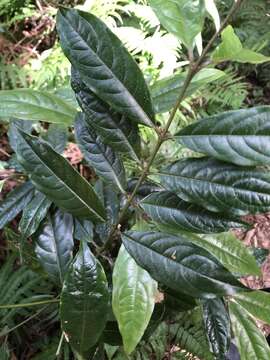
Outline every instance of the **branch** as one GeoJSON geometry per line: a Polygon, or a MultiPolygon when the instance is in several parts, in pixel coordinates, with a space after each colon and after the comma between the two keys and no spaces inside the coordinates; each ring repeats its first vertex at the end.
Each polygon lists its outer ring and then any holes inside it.
{"type": "Polygon", "coordinates": [[[160,133],[152,154],[137,183],[133,191],[122,210],[120,213],[119,218],[117,223],[113,225],[107,240],[104,245],[97,254],[99,255],[110,247],[113,235],[114,235],[125,216],[126,212],[130,206],[139,188],[147,176],[156,156],[159,151],[162,144],[167,140],[167,136],[169,129],[182,102],[185,96],[187,90],[193,78],[200,69],[202,64],[205,59],[207,54],[218,37],[227,25],[232,17],[236,12],[245,0],[237,0],[232,7],[230,11],[225,19],[222,24],[220,28],[213,36],[210,40],[207,45],[204,49],[201,55],[195,63],[191,62],[188,73],[183,86],[180,93],[177,101],[172,111],[164,128],[160,133]]]}

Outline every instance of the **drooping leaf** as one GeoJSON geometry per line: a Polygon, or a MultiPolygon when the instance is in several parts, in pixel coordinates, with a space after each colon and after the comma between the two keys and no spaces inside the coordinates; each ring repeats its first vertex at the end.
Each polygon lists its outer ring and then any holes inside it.
{"type": "Polygon", "coordinates": [[[141,339],[150,320],[155,304],[155,296],[157,292],[157,284],[145,270],[138,266],[123,246],[120,249],[114,268],[113,275],[113,294],[112,303],[114,314],[118,322],[124,345],[125,352],[129,354],[133,351],[141,339]]]}
{"type": "MultiPolygon", "coordinates": [[[[151,88],[151,94],[152,96],[154,109],[156,113],[162,113],[170,111],[175,105],[179,96],[180,91],[184,84],[187,74],[188,73],[179,73],[181,74],[176,74],[156,82],[154,84],[151,88]]],[[[209,83],[214,81],[222,77],[225,73],[220,70],[211,68],[207,68],[201,70],[196,74],[192,80],[190,85],[185,93],[185,97],[190,96],[202,87],[209,83]]]]}
{"type": "Polygon", "coordinates": [[[72,74],[71,83],[76,95],[76,97],[82,109],[86,115],[86,120],[94,128],[98,135],[100,135],[104,143],[112,147],[115,151],[129,155],[133,159],[137,161],[140,154],[140,138],[138,129],[138,125],[132,122],[125,116],[117,113],[107,104],[97,97],[83,82],[78,72],[72,67],[72,74]]]}
{"type": "Polygon", "coordinates": [[[33,196],[34,192],[34,188],[31,182],[28,181],[23,184],[17,187],[9,193],[5,199],[0,202],[0,229],[2,229],[5,225],[16,217],[25,207],[29,202],[33,196]]]}
{"type": "Polygon", "coordinates": [[[264,165],[270,164],[270,106],[260,106],[255,108],[231,111],[212,116],[194,123],[179,131],[175,137],[178,142],[197,152],[204,153],[215,158],[243,166],[264,165]]]}
{"type": "Polygon", "coordinates": [[[229,348],[231,339],[230,326],[230,320],[228,312],[226,308],[222,299],[218,298],[214,299],[209,299],[202,301],[203,314],[203,318],[206,331],[211,351],[215,356],[216,360],[224,360],[227,352],[229,348]]]}
{"type": "Polygon", "coordinates": [[[270,350],[265,338],[263,334],[259,329],[254,321],[245,310],[244,308],[234,302],[230,302],[229,305],[230,315],[233,333],[234,333],[236,344],[238,348],[240,355],[241,360],[255,360],[253,359],[268,360],[270,357],[270,350]]]}
{"type": "Polygon", "coordinates": [[[69,212],[76,217],[89,219],[97,222],[105,220],[105,211],[99,199],[90,184],[69,164],[67,160],[53,150],[49,144],[44,141],[29,135],[18,130],[18,135],[17,154],[18,160],[24,168],[29,173],[33,183],[39,191],[45,194],[48,198],[65,211],[69,212]]]}
{"type": "Polygon", "coordinates": [[[82,77],[86,85],[100,98],[107,103],[118,112],[126,115],[132,120],[146,125],[152,127],[154,119],[149,91],[140,70],[136,63],[120,41],[102,21],[97,18],[92,14],[72,9],[65,9],[63,8],[58,11],[57,26],[61,45],[65,54],[82,77]]]}
{"type": "Polygon", "coordinates": [[[103,180],[103,181],[108,183],[118,190],[124,193],[126,185],[125,169],[121,159],[109,146],[104,144],[101,139],[89,125],[87,124],[85,115],[83,113],[79,113],[76,118],[74,126],[75,128],[75,135],[79,146],[83,154],[86,161],[94,168],[96,172],[103,180]]]}
{"type": "Polygon", "coordinates": [[[161,184],[167,189],[175,193],[184,200],[203,207],[211,211],[222,211],[238,215],[242,215],[250,213],[261,213],[269,211],[270,205],[270,176],[268,171],[247,167],[240,167],[222,162],[209,158],[191,158],[186,160],[178,161],[161,171],[159,174],[161,184]]]}
{"type": "Polygon", "coordinates": [[[51,124],[44,138],[53,148],[56,152],[61,153],[63,152],[66,146],[68,138],[68,130],[65,126],[57,124],[51,124]]]}
{"type": "Polygon", "coordinates": [[[205,8],[203,0],[180,0],[176,1],[172,0],[167,0],[165,5],[163,0],[149,0],[150,5],[154,11],[164,28],[179,38],[188,49],[193,48],[193,43],[195,38],[202,30],[204,21],[205,13],[205,8]]]}
{"type": "Polygon", "coordinates": [[[58,96],[46,92],[29,89],[18,89],[14,90],[8,90],[0,91],[0,109],[1,117],[6,118],[18,118],[24,120],[42,121],[63,124],[70,125],[72,123],[77,111],[74,107],[70,105],[58,96]]]}
{"type": "Polygon", "coordinates": [[[232,26],[228,25],[223,31],[221,35],[222,39],[221,43],[214,52],[212,56],[213,61],[217,62],[228,61],[234,61],[242,63],[260,64],[266,62],[270,61],[270,57],[264,56],[263,54],[244,48],[240,40],[237,35],[236,35],[232,26]]]}
{"type": "Polygon", "coordinates": [[[61,296],[60,309],[60,313],[62,328],[66,335],[72,347],[82,356],[86,358],[91,349],[97,342],[105,326],[107,320],[109,307],[109,295],[108,286],[105,273],[101,265],[91,252],[86,243],[82,240],[79,252],[73,262],[68,269],[61,296]]]}
{"type": "Polygon", "coordinates": [[[244,292],[241,294],[235,294],[234,299],[237,303],[238,303],[243,307],[251,314],[256,318],[268,324],[270,324],[270,294],[266,292],[260,291],[254,291],[248,293],[244,292]]]}
{"type": "Polygon", "coordinates": [[[55,282],[62,283],[65,275],[72,258],[73,244],[73,220],[71,214],[63,213],[59,209],[51,215],[48,215],[46,222],[43,223],[39,229],[36,239],[35,246],[35,252],[38,259],[44,269],[55,282]]]}
{"type": "Polygon", "coordinates": [[[35,233],[43,219],[44,219],[51,205],[51,201],[47,199],[45,195],[39,192],[38,192],[23,210],[23,214],[19,224],[19,228],[21,232],[22,237],[25,239],[35,233]]]}
{"type": "Polygon", "coordinates": [[[182,200],[173,193],[167,191],[163,191],[150,194],[139,203],[146,212],[158,226],[162,225],[162,229],[166,230],[183,231],[181,230],[190,231],[196,233],[217,233],[226,231],[232,228],[246,227],[247,225],[239,219],[239,220],[228,215],[216,214],[196,205],[190,204],[182,200]]]}
{"type": "Polygon", "coordinates": [[[188,238],[182,235],[174,236],[163,233],[151,232],[128,232],[123,235],[123,242],[126,249],[139,265],[149,272],[152,277],[156,280],[176,291],[183,292],[194,297],[211,298],[217,296],[229,295],[242,290],[246,288],[234,278],[231,273],[222,266],[218,260],[207,251],[190,242],[188,238]]]}

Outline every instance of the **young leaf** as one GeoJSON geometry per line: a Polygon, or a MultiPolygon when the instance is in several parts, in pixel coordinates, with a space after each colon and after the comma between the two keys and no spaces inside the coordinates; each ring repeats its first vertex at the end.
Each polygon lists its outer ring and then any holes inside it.
{"type": "Polygon", "coordinates": [[[221,360],[225,359],[225,356],[230,346],[231,337],[230,330],[230,320],[228,312],[226,308],[222,299],[217,298],[215,299],[209,299],[202,301],[203,313],[203,318],[206,331],[211,351],[215,355],[215,359],[221,360]]]}
{"type": "Polygon", "coordinates": [[[240,40],[235,33],[231,25],[228,25],[223,31],[221,35],[222,39],[221,43],[214,52],[212,56],[213,61],[217,62],[228,61],[234,61],[242,63],[260,64],[266,62],[270,61],[270,57],[264,56],[264,55],[248,49],[244,48],[240,40]]]}
{"type": "Polygon", "coordinates": [[[190,231],[196,233],[217,233],[226,231],[232,228],[246,227],[247,224],[228,215],[216,214],[197,206],[197,205],[190,204],[182,200],[173,193],[167,191],[163,191],[151,194],[141,201],[140,204],[145,211],[158,225],[162,225],[162,229],[166,230],[183,231],[181,230],[190,231]]]}
{"type": "Polygon", "coordinates": [[[260,291],[254,291],[248,293],[244,292],[240,294],[235,294],[234,299],[237,302],[251,314],[256,318],[268,324],[270,324],[270,294],[266,292],[260,291]]]}
{"type": "Polygon", "coordinates": [[[190,242],[188,238],[182,235],[174,236],[163,233],[151,232],[128,232],[123,235],[123,242],[126,249],[135,260],[139,266],[143,267],[156,280],[176,291],[183,292],[194,297],[211,298],[218,296],[231,295],[238,291],[242,291],[246,288],[232,276],[234,275],[229,272],[208,252],[202,248],[197,246],[190,242]]]}
{"type": "Polygon", "coordinates": [[[269,211],[270,205],[270,176],[268,171],[247,167],[241,167],[217,161],[210,158],[191,158],[186,160],[180,160],[169,166],[165,170],[161,170],[159,174],[161,184],[167,189],[175,193],[184,200],[203,207],[211,211],[222,211],[238,215],[242,215],[250,213],[261,213],[269,211]]]}
{"type": "Polygon", "coordinates": [[[197,152],[204,153],[215,158],[233,163],[238,165],[247,166],[265,165],[270,164],[270,106],[263,106],[254,108],[242,110],[231,111],[209,117],[194,123],[179,131],[175,136],[176,140],[181,144],[197,152]]]}
{"type": "Polygon", "coordinates": [[[109,294],[107,281],[105,273],[101,265],[91,252],[86,243],[82,240],[79,252],[73,262],[70,266],[67,272],[61,296],[60,309],[60,315],[62,328],[72,347],[82,356],[87,356],[91,349],[97,342],[105,326],[107,320],[109,307],[109,294]]]}
{"type": "Polygon", "coordinates": [[[18,118],[24,120],[43,121],[68,125],[72,124],[74,118],[76,114],[77,110],[62,99],[55,95],[43,91],[39,91],[28,89],[17,89],[15,90],[8,90],[0,91],[0,109],[1,117],[6,118],[18,118]]]}
{"type": "Polygon", "coordinates": [[[71,84],[76,94],[76,97],[82,109],[86,115],[86,119],[102,139],[104,143],[112,147],[115,151],[129,155],[133,159],[137,161],[140,154],[140,139],[138,127],[136,123],[132,122],[124,115],[118,114],[92,92],[83,82],[78,72],[73,67],[72,70],[71,84]]]}
{"type": "Polygon", "coordinates": [[[167,0],[165,5],[163,0],[149,0],[150,5],[153,9],[158,18],[165,29],[173,34],[181,40],[181,41],[188,49],[193,48],[195,38],[202,30],[204,22],[205,13],[204,0],[180,0],[176,1],[172,0],[167,0]]]}
{"type": "MultiPolygon", "coordinates": [[[[187,73],[179,73],[171,76],[160,80],[154,83],[150,90],[152,96],[154,109],[156,113],[162,113],[170,111],[175,105],[179,96],[179,93],[186,79],[187,73]]],[[[196,74],[192,80],[190,85],[185,93],[185,97],[189,97],[198,90],[210,82],[212,82],[224,76],[225,73],[223,71],[216,69],[206,68],[201,70],[196,74]]]]}
{"type": "Polygon", "coordinates": [[[65,274],[72,259],[73,243],[73,220],[71,215],[62,212],[58,209],[54,214],[48,216],[47,221],[43,223],[38,232],[35,244],[35,252],[40,263],[45,270],[53,280],[59,283],[63,282],[65,274]]]}
{"type": "Polygon", "coordinates": [[[84,155],[85,160],[93,167],[98,175],[106,182],[110,184],[117,190],[119,189],[123,193],[125,192],[126,184],[125,170],[121,159],[109,146],[104,144],[100,138],[95,132],[92,127],[87,124],[85,115],[83,113],[79,113],[76,118],[74,126],[75,128],[75,134],[77,142],[81,150],[84,155]]]}
{"type": "Polygon", "coordinates": [[[0,204],[0,230],[9,222],[13,219],[22,211],[32,198],[34,194],[34,188],[31,182],[29,180],[23,184],[17,187],[12,191],[8,195],[0,204]]]}
{"type": "Polygon", "coordinates": [[[35,137],[22,132],[18,128],[18,135],[17,154],[18,160],[24,168],[30,175],[33,183],[39,191],[45,194],[48,198],[65,211],[69,212],[76,217],[89,219],[98,222],[105,220],[105,211],[99,199],[90,184],[69,164],[67,160],[53,150],[48,143],[35,137]]]}
{"type": "Polygon", "coordinates": [[[43,219],[45,218],[50,206],[51,206],[51,201],[47,199],[45,195],[39,192],[38,192],[23,210],[23,214],[19,224],[19,229],[23,238],[25,239],[31,236],[38,228],[43,219]]]}
{"type": "Polygon", "coordinates": [[[93,15],[88,13],[72,9],[67,9],[61,8],[58,13],[57,24],[61,45],[65,54],[82,77],[86,85],[100,98],[121,114],[125,114],[134,121],[152,127],[154,119],[150,95],[146,83],[138,66],[131,56],[120,41],[104,23],[93,15]]]}
{"type": "Polygon", "coordinates": [[[235,336],[235,340],[240,354],[241,360],[252,360],[256,359],[265,360],[269,360],[270,356],[270,351],[269,346],[263,334],[259,329],[256,324],[246,311],[239,305],[234,302],[230,302],[229,306],[232,329],[235,336]]]}
{"type": "Polygon", "coordinates": [[[144,269],[138,266],[125,249],[123,245],[120,249],[114,268],[113,275],[113,286],[112,303],[114,314],[118,322],[124,345],[125,352],[129,354],[133,351],[141,339],[150,320],[155,304],[155,298],[157,291],[157,284],[144,269]]]}

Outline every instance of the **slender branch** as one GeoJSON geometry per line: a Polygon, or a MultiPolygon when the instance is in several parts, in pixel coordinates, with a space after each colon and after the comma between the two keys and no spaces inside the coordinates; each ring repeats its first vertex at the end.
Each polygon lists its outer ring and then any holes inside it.
{"type": "Polygon", "coordinates": [[[202,64],[205,60],[206,56],[214,43],[223,30],[227,25],[231,18],[239,8],[245,0],[237,0],[232,7],[230,11],[222,24],[220,28],[213,36],[210,40],[207,45],[204,49],[201,55],[195,63],[190,62],[189,70],[183,86],[180,93],[177,101],[172,111],[164,128],[160,133],[152,154],[139,179],[132,193],[129,197],[125,205],[120,213],[119,218],[117,223],[113,225],[107,240],[102,248],[99,250],[98,255],[99,255],[110,247],[113,235],[114,235],[125,216],[126,212],[132,203],[133,200],[136,195],[139,188],[147,176],[156,156],[159,151],[161,146],[167,139],[168,132],[170,127],[181,104],[185,96],[187,90],[193,78],[200,69],[202,64]]]}
{"type": "Polygon", "coordinates": [[[41,305],[45,304],[56,303],[57,303],[61,300],[57,299],[50,299],[52,300],[47,300],[36,302],[28,303],[16,304],[0,305],[0,309],[7,309],[18,308],[29,307],[41,305]]]}

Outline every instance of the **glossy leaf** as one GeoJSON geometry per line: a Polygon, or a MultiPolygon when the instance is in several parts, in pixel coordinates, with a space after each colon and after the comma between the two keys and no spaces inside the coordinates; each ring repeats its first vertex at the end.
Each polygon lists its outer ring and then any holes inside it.
{"type": "Polygon", "coordinates": [[[0,202],[0,230],[8,223],[16,217],[25,207],[29,202],[33,196],[34,192],[34,188],[31,182],[28,181],[21,185],[20,185],[10,192],[5,199],[0,202]]]}
{"type": "Polygon", "coordinates": [[[220,360],[224,360],[227,352],[230,346],[231,335],[230,332],[230,320],[229,315],[222,299],[217,298],[215,299],[209,299],[202,301],[203,313],[203,317],[205,328],[209,343],[211,351],[215,355],[215,359],[220,360]]]}
{"type": "Polygon", "coordinates": [[[270,294],[266,292],[260,291],[252,291],[254,292],[245,293],[247,292],[236,294],[235,293],[234,300],[238,303],[243,307],[251,314],[256,318],[270,325],[270,294]]]}
{"type": "Polygon", "coordinates": [[[150,94],[144,79],[138,66],[121,42],[103,22],[91,14],[73,9],[65,9],[63,8],[58,11],[57,26],[61,45],[65,54],[78,71],[86,85],[100,98],[107,103],[118,112],[126,115],[132,120],[149,126],[153,126],[154,117],[152,109],[150,94]]]}
{"type": "Polygon", "coordinates": [[[15,90],[8,90],[0,91],[0,109],[1,117],[6,118],[18,118],[24,120],[43,121],[68,125],[72,124],[74,118],[76,114],[77,110],[58,96],[46,92],[29,89],[17,89],[15,90]]]}
{"type": "Polygon", "coordinates": [[[238,291],[242,291],[246,288],[231,275],[210,253],[190,242],[188,238],[182,235],[174,236],[163,233],[153,232],[128,232],[123,235],[123,242],[126,249],[135,260],[139,266],[143,267],[156,280],[176,291],[183,292],[194,297],[211,298],[216,296],[231,295],[238,291]]]}
{"type": "Polygon", "coordinates": [[[211,211],[222,211],[238,215],[242,215],[250,213],[261,213],[269,211],[270,205],[270,176],[268,171],[260,169],[245,167],[241,167],[217,161],[210,158],[194,158],[176,162],[160,172],[159,175],[161,184],[167,189],[175,193],[184,200],[202,206],[211,211]]]}
{"type": "Polygon", "coordinates": [[[176,134],[175,138],[180,143],[197,152],[204,153],[215,158],[244,166],[266,165],[270,163],[270,106],[263,106],[255,108],[232,111],[227,112],[212,116],[194,123],[188,126],[176,134]]]}
{"type": "Polygon", "coordinates": [[[236,34],[235,34],[234,30],[230,24],[223,31],[221,35],[222,39],[221,43],[214,52],[212,56],[213,61],[217,62],[228,61],[234,61],[242,63],[260,64],[266,62],[270,61],[270,57],[264,56],[263,54],[244,48],[240,40],[236,34]]]}
{"type": "Polygon", "coordinates": [[[120,249],[114,268],[113,275],[113,294],[112,303],[114,314],[118,322],[124,345],[125,352],[129,354],[133,351],[141,339],[150,320],[155,304],[155,298],[157,291],[157,284],[146,271],[136,264],[136,263],[128,253],[123,246],[120,249]]]}
{"type": "Polygon", "coordinates": [[[107,104],[97,97],[83,82],[78,72],[72,67],[72,74],[71,83],[76,95],[76,97],[82,109],[86,115],[86,119],[102,139],[104,143],[112,147],[115,151],[129,155],[133,159],[137,161],[140,154],[140,139],[138,125],[132,122],[125,116],[117,113],[107,104]]]}
{"type": "Polygon", "coordinates": [[[173,193],[167,191],[164,191],[151,194],[140,202],[140,204],[147,214],[156,222],[158,226],[162,225],[162,229],[166,230],[183,231],[181,230],[190,231],[196,233],[217,233],[226,231],[232,228],[246,227],[247,224],[228,215],[217,214],[204,209],[196,205],[190,204],[182,200],[173,193]]]}
{"type": "Polygon", "coordinates": [[[211,253],[231,272],[244,275],[252,275],[261,276],[261,271],[257,263],[255,257],[251,253],[247,247],[231,232],[226,233],[205,235],[199,237],[197,236],[190,235],[189,238],[195,244],[204,248],[211,253]]]}
{"type": "Polygon", "coordinates": [[[25,132],[29,134],[31,134],[33,123],[32,121],[22,120],[10,120],[9,125],[8,133],[8,138],[9,144],[13,150],[15,152],[16,152],[17,144],[17,134],[18,136],[17,128],[18,128],[25,132]]]}
{"type": "Polygon", "coordinates": [[[179,38],[188,49],[192,48],[195,37],[200,33],[203,27],[205,13],[204,0],[167,0],[165,5],[163,0],[149,0],[150,4],[161,23],[165,28],[165,29],[179,38]]]}
{"type": "Polygon", "coordinates": [[[93,239],[93,236],[94,226],[92,222],[88,220],[83,220],[75,218],[74,219],[74,238],[77,240],[83,240],[89,242],[93,239]]]}
{"type": "Polygon", "coordinates": [[[69,212],[76,217],[90,219],[97,222],[105,220],[105,212],[103,207],[94,190],[86,180],[69,164],[67,160],[53,150],[49,144],[44,141],[29,135],[18,130],[18,137],[17,154],[18,160],[24,168],[30,175],[33,183],[39,191],[43,193],[58,206],[65,211],[69,212]]]}
{"type": "Polygon", "coordinates": [[[54,281],[61,283],[63,282],[65,274],[72,259],[73,255],[72,253],[73,249],[73,220],[71,214],[62,213],[59,209],[53,214],[48,216],[47,220],[43,223],[38,232],[35,244],[35,252],[38,259],[44,269],[54,281]]]}
{"type": "Polygon", "coordinates": [[[60,309],[60,313],[62,328],[71,345],[80,355],[86,357],[91,352],[91,348],[96,344],[105,326],[107,320],[108,314],[109,295],[108,286],[105,273],[101,265],[91,252],[84,240],[81,244],[79,252],[67,272],[61,296],[60,309]]]}
{"type": "Polygon", "coordinates": [[[29,237],[35,233],[43,219],[45,218],[50,206],[51,206],[51,201],[47,199],[45,195],[39,192],[38,192],[23,210],[23,214],[19,224],[19,228],[21,232],[22,237],[25,238],[29,237]]]}
{"type": "MultiPolygon", "coordinates": [[[[188,73],[181,73],[179,74],[175,74],[169,77],[160,80],[154,83],[154,84],[151,88],[151,92],[152,96],[154,109],[156,113],[162,113],[170,111],[175,105],[179,96],[180,91],[184,84],[187,74],[188,73]]],[[[192,80],[190,85],[185,93],[185,97],[188,97],[204,86],[224,76],[226,74],[222,71],[217,69],[206,68],[201,70],[196,74],[192,80]]]]}
{"type": "Polygon", "coordinates": [[[240,355],[241,360],[255,360],[253,359],[268,360],[270,357],[270,351],[269,346],[263,334],[259,329],[254,321],[242,307],[234,302],[229,303],[230,316],[232,325],[232,329],[235,337],[236,344],[238,348],[240,355]]]}
{"type": "Polygon", "coordinates": [[[95,170],[98,175],[106,182],[110,184],[115,188],[120,191],[124,193],[126,185],[126,180],[124,166],[121,159],[109,146],[104,144],[101,139],[89,125],[87,124],[85,116],[82,112],[77,117],[74,124],[75,130],[75,134],[77,142],[83,154],[85,159],[95,170]]]}
{"type": "Polygon", "coordinates": [[[179,292],[169,289],[165,289],[164,294],[164,296],[165,308],[173,311],[178,313],[181,312],[185,312],[194,308],[198,305],[195,298],[179,292]]]}

